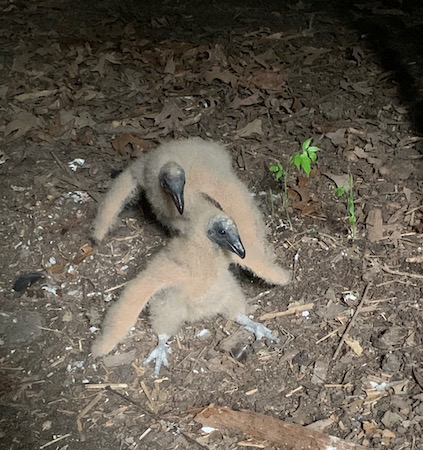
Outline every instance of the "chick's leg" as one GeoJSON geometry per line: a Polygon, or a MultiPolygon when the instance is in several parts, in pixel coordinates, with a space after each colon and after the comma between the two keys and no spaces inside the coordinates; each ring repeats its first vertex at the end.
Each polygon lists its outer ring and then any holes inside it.
{"type": "Polygon", "coordinates": [[[166,367],[170,366],[169,365],[168,359],[168,355],[172,352],[171,348],[166,344],[170,336],[166,334],[159,334],[158,337],[159,342],[157,346],[148,356],[143,363],[144,366],[148,364],[152,361],[155,361],[154,376],[158,378],[160,371],[162,364],[166,367]]]}
{"type": "Polygon", "coordinates": [[[273,335],[271,330],[264,325],[260,323],[254,321],[250,319],[246,314],[240,314],[235,317],[235,321],[239,324],[243,326],[249,332],[254,333],[257,340],[261,340],[264,337],[275,343],[279,343],[279,339],[273,335]]]}
{"type": "Polygon", "coordinates": [[[245,313],[246,311],[246,300],[239,285],[233,276],[232,276],[228,270],[225,277],[219,280],[219,289],[215,295],[213,303],[215,305],[216,311],[243,326],[249,332],[253,333],[258,341],[264,337],[274,342],[278,343],[279,339],[273,335],[270,329],[263,325],[250,319],[245,313]]]}
{"type": "Polygon", "coordinates": [[[158,336],[159,342],[156,348],[148,355],[143,364],[146,365],[155,360],[154,375],[155,377],[159,376],[160,370],[162,366],[169,367],[168,355],[171,353],[171,349],[167,344],[168,339],[173,335],[177,333],[184,322],[189,319],[189,301],[184,297],[180,295],[177,289],[173,289],[171,293],[167,292],[153,299],[150,304],[150,320],[153,329],[158,336]]]}

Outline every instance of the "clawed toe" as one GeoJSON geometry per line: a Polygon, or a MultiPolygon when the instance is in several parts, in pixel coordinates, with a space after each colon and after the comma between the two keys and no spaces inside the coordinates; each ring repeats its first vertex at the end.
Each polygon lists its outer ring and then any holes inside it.
{"type": "Polygon", "coordinates": [[[166,335],[159,335],[159,343],[155,349],[150,353],[143,363],[144,366],[148,365],[151,361],[155,361],[154,375],[156,378],[159,374],[162,366],[168,367],[169,365],[168,356],[172,351],[170,347],[166,343],[169,337],[166,335]]]}

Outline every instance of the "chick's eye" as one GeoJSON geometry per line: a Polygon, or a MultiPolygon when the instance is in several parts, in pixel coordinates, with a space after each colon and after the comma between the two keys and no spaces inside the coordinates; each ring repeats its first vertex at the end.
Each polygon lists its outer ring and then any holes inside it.
{"type": "Polygon", "coordinates": [[[226,230],[222,229],[219,230],[220,235],[226,235],[226,230]]]}

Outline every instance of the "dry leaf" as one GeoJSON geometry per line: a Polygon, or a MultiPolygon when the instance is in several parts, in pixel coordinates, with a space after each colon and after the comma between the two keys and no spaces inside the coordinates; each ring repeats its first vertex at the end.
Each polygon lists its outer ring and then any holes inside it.
{"type": "Polygon", "coordinates": [[[373,208],[368,214],[366,222],[367,235],[370,242],[377,242],[384,239],[383,233],[383,229],[382,210],[378,208],[373,208]]]}
{"type": "Polygon", "coordinates": [[[359,81],[361,82],[351,83],[351,88],[352,86],[353,90],[363,95],[371,95],[373,92],[373,88],[368,86],[367,81],[359,81]]]}
{"type": "Polygon", "coordinates": [[[92,128],[97,124],[92,118],[88,111],[81,111],[78,115],[74,115],[71,111],[66,111],[62,110],[60,113],[60,122],[65,129],[79,129],[87,127],[92,128]]]}
{"type": "Polygon", "coordinates": [[[344,340],[347,345],[352,349],[355,354],[359,356],[363,353],[363,349],[358,341],[353,339],[348,336],[345,336],[344,340]]]}
{"type": "Polygon", "coordinates": [[[263,37],[260,39],[265,40],[280,40],[285,34],[285,32],[277,32],[263,37]]]}
{"type": "Polygon", "coordinates": [[[306,46],[308,47],[302,47],[302,51],[307,54],[306,58],[305,58],[303,63],[305,66],[310,65],[312,65],[315,61],[317,59],[321,56],[331,51],[329,49],[317,48],[310,46],[306,46]]]}
{"type": "Polygon", "coordinates": [[[321,206],[319,202],[313,199],[312,193],[305,185],[308,179],[307,177],[299,177],[299,181],[298,186],[289,189],[290,198],[292,199],[292,204],[293,208],[300,210],[303,215],[312,215],[319,211],[321,206]]]}
{"type": "Polygon", "coordinates": [[[361,159],[366,159],[368,158],[368,154],[367,153],[364,149],[357,146],[356,146],[353,151],[356,156],[361,159]]]}
{"type": "Polygon", "coordinates": [[[160,127],[165,129],[165,134],[175,129],[177,130],[181,129],[181,121],[186,118],[185,114],[183,112],[175,103],[171,101],[167,101],[163,107],[162,111],[158,114],[155,118],[154,124],[160,127]]]}
{"type": "Polygon", "coordinates": [[[403,395],[407,392],[407,388],[409,381],[410,380],[399,380],[401,381],[394,382],[390,384],[390,388],[392,388],[394,392],[395,395],[403,395]]]}
{"type": "Polygon", "coordinates": [[[88,257],[94,254],[95,254],[95,249],[88,244],[84,244],[80,249],[80,251],[81,253],[74,258],[73,261],[74,264],[79,264],[83,261],[88,257]]]}
{"type": "Polygon", "coordinates": [[[260,92],[256,92],[249,97],[242,99],[236,95],[230,105],[230,108],[237,109],[238,109],[242,106],[250,106],[258,103],[260,99],[260,92]]]}
{"type": "Polygon", "coordinates": [[[62,318],[62,322],[71,322],[73,319],[73,315],[71,311],[65,311],[62,318]]]}
{"type": "MultiPolygon", "coordinates": [[[[48,90],[43,90],[34,92],[30,92],[16,95],[14,97],[15,100],[22,102],[36,100],[56,94],[59,91],[56,89],[52,89],[48,90]]],[[[1,94],[0,97],[1,99],[1,94]]]]}
{"type": "Polygon", "coordinates": [[[4,132],[4,136],[7,136],[14,132],[10,139],[14,140],[23,136],[32,129],[41,125],[42,121],[34,115],[26,111],[20,111],[13,120],[6,125],[4,132]]]}
{"type": "Polygon", "coordinates": [[[351,56],[352,56],[359,64],[363,58],[364,58],[365,54],[362,48],[358,46],[352,46],[351,56]]]}
{"type": "Polygon", "coordinates": [[[349,190],[349,176],[348,174],[338,175],[333,174],[329,172],[322,173],[334,182],[337,188],[342,188],[344,189],[347,194],[349,190]]]}
{"type": "Polygon", "coordinates": [[[329,365],[327,361],[326,361],[321,358],[319,358],[315,362],[313,374],[311,379],[311,383],[316,385],[319,384],[323,384],[326,379],[329,365]]]}
{"type": "Polygon", "coordinates": [[[164,69],[164,73],[167,73],[173,75],[175,74],[176,66],[175,61],[174,63],[173,53],[171,56],[170,54],[166,62],[166,64],[164,69]]]}
{"type": "Polygon", "coordinates": [[[382,431],[382,443],[385,447],[386,446],[390,445],[391,442],[396,436],[397,435],[390,430],[386,429],[382,431]]]}
{"type": "Polygon", "coordinates": [[[263,134],[262,127],[262,120],[260,119],[255,119],[242,128],[236,131],[236,136],[239,137],[247,137],[254,133],[260,134],[261,135],[263,134]]]}
{"type": "Polygon", "coordinates": [[[423,370],[418,370],[415,366],[412,370],[413,375],[415,380],[422,390],[423,390],[423,370]]]}
{"type": "Polygon", "coordinates": [[[403,192],[406,198],[408,203],[410,203],[411,199],[411,194],[412,196],[413,191],[407,187],[404,187],[403,190],[403,192]]]}
{"type": "Polygon", "coordinates": [[[311,423],[305,427],[309,429],[320,432],[324,432],[325,429],[335,423],[338,419],[336,416],[333,415],[326,419],[322,419],[312,423],[311,423]]]}
{"type": "Polygon", "coordinates": [[[266,70],[265,69],[261,70],[255,71],[253,76],[249,80],[250,83],[254,84],[257,88],[261,89],[272,90],[279,90],[284,85],[286,80],[284,74],[283,76],[280,72],[276,72],[271,70],[266,70]]]}
{"type": "Polygon", "coordinates": [[[393,214],[391,216],[387,221],[387,224],[394,224],[399,221],[400,218],[403,218],[408,208],[408,205],[405,205],[400,208],[393,214]]]}
{"type": "Polygon", "coordinates": [[[141,138],[136,135],[130,133],[126,133],[116,137],[111,143],[113,147],[118,153],[122,155],[126,155],[125,146],[130,145],[139,152],[141,152],[150,148],[151,148],[151,141],[146,140],[141,138]]]}
{"type": "Polygon", "coordinates": [[[380,431],[379,430],[376,423],[373,421],[364,421],[362,425],[364,432],[365,430],[366,435],[371,435],[375,433],[376,431],[380,431]]]}
{"type": "Polygon", "coordinates": [[[217,79],[227,84],[229,84],[233,87],[236,87],[238,82],[238,78],[232,73],[228,70],[226,70],[222,72],[220,68],[215,66],[211,70],[206,72],[204,77],[206,82],[211,82],[216,79],[217,79]]]}
{"type": "Polygon", "coordinates": [[[331,141],[334,146],[339,146],[344,147],[346,144],[345,133],[346,129],[345,128],[341,128],[333,132],[327,132],[326,135],[331,141]]]}

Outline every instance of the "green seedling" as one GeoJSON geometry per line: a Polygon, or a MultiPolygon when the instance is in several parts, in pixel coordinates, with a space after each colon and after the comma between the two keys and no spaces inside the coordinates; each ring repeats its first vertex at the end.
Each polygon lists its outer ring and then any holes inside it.
{"type": "Polygon", "coordinates": [[[270,171],[274,173],[275,178],[278,182],[281,179],[284,174],[284,169],[280,161],[276,161],[278,162],[274,165],[271,165],[269,168],[270,171]]]}
{"type": "Polygon", "coordinates": [[[303,142],[302,147],[302,152],[295,154],[292,158],[292,162],[296,167],[299,172],[303,170],[307,177],[310,175],[311,169],[312,164],[316,162],[317,158],[317,152],[321,149],[316,146],[311,146],[312,137],[303,142]]]}
{"type": "MultiPolygon", "coordinates": [[[[356,238],[356,224],[357,220],[355,214],[355,208],[353,191],[352,187],[352,185],[348,194],[347,203],[347,208],[349,215],[348,219],[350,224],[351,234],[351,238],[354,239],[356,238]]],[[[352,176],[350,175],[351,185],[352,183],[352,176]]]]}
{"type": "MultiPolygon", "coordinates": [[[[300,174],[302,170],[308,178],[309,174],[310,176],[312,164],[316,162],[317,158],[317,152],[321,149],[316,146],[311,146],[312,138],[310,138],[302,143],[301,151],[293,155],[289,160],[288,164],[284,167],[280,161],[276,161],[276,163],[269,166],[269,171],[272,172],[277,182],[283,181],[283,205],[289,226],[292,230],[292,224],[290,219],[288,205],[289,201],[288,184],[290,170],[294,165],[299,173],[300,174]]],[[[272,205],[272,211],[273,209],[273,203],[272,205]]]]}
{"type": "Polygon", "coordinates": [[[348,177],[348,186],[340,186],[335,189],[335,194],[338,198],[342,197],[347,193],[347,204],[348,220],[350,224],[350,235],[352,239],[356,239],[356,223],[357,221],[355,213],[355,207],[353,187],[353,177],[349,172],[348,177]]]}
{"type": "Polygon", "coordinates": [[[347,191],[345,187],[343,186],[335,188],[334,193],[335,191],[335,195],[339,198],[343,196],[347,191]]]}

